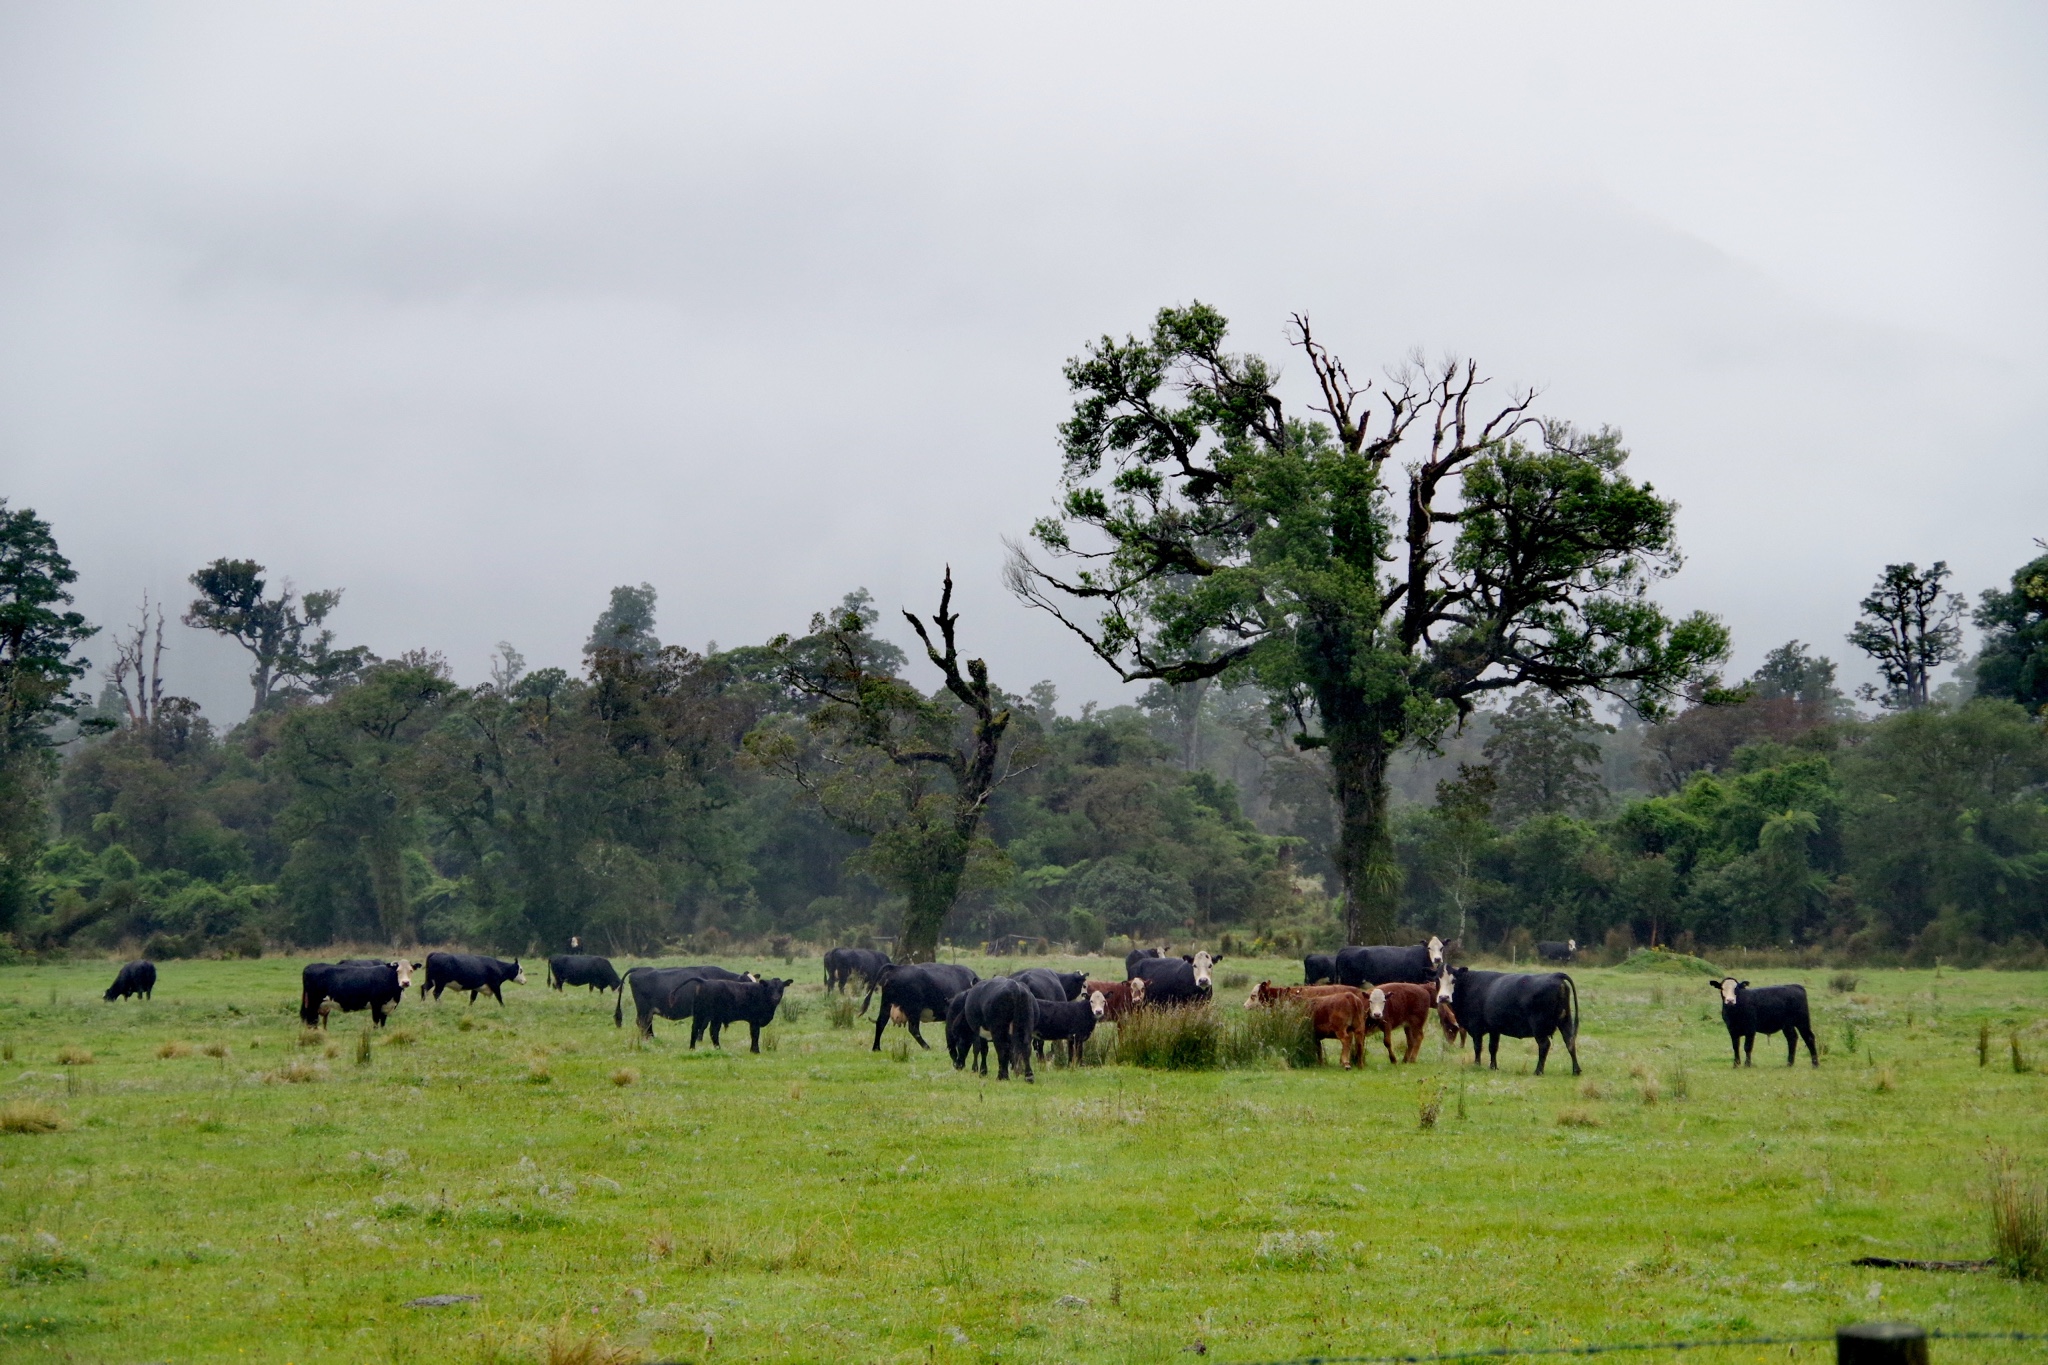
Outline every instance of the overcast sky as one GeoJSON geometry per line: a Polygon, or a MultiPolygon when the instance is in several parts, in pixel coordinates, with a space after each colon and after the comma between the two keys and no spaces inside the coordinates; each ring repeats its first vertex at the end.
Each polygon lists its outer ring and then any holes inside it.
{"type": "MultiPolygon", "coordinates": [[[[1097,334],[1143,328],[1158,305],[1201,298],[1232,317],[1237,345],[1280,355],[1287,314],[1304,309],[1357,373],[1423,350],[1474,355],[1502,387],[1539,386],[1544,412],[1626,431],[1638,474],[1679,500],[1687,566],[1661,596],[1730,621],[1740,674],[1790,636],[1843,660],[1855,603],[1886,561],[1947,559],[1970,595],[2004,580],[2048,530],[2048,12],[2032,5],[933,5],[335,5],[0,6],[0,494],[52,521],[92,619],[119,622],[144,591],[182,606],[191,569],[219,555],[256,558],[303,588],[343,586],[342,642],[444,651],[462,681],[480,681],[496,641],[570,668],[612,584],[653,582],[665,641],[760,641],[865,584],[885,607],[930,606],[947,562],[960,578],[966,640],[1013,689],[1050,676],[1068,701],[1118,695],[1105,668],[1000,587],[1001,536],[1022,532],[1055,495],[1063,360],[1097,334]]],[[[232,647],[174,626],[169,683],[227,719],[247,710],[246,663],[232,647]]]]}

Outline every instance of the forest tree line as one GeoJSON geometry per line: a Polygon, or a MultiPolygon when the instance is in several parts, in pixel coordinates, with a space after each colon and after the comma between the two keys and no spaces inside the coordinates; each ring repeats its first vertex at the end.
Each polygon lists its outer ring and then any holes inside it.
{"type": "Polygon", "coordinates": [[[336,639],[340,590],[296,594],[259,563],[224,558],[199,568],[174,625],[160,605],[102,631],[69,608],[74,574],[46,522],[0,501],[0,931],[13,954],[139,948],[164,958],[353,942],[464,942],[517,953],[555,947],[572,934],[614,953],[784,938],[820,943],[889,937],[917,957],[940,942],[1202,940],[1289,951],[1435,932],[1484,950],[1567,936],[1586,944],[1810,948],[1845,957],[2048,963],[2048,554],[1966,605],[1942,566],[1887,565],[1846,641],[1878,665],[1859,712],[1826,657],[1791,641],[1746,680],[1723,679],[1728,633],[1713,616],[1666,619],[1647,587],[1677,568],[1675,506],[1628,476],[1620,435],[1531,417],[1526,394],[1481,410],[1477,370],[1455,364],[1358,387],[1300,319],[1295,332],[1322,399],[1297,414],[1277,397],[1277,367],[1222,349],[1223,320],[1199,305],[1163,310],[1148,337],[1103,341],[1068,365],[1076,412],[1062,431],[1064,502],[1012,555],[1011,589],[1072,627],[1121,678],[1150,685],[1139,704],[1062,712],[1050,684],[1011,691],[972,652],[992,623],[960,620],[946,575],[934,611],[885,619],[859,590],[788,636],[702,654],[660,641],[652,587],[615,588],[572,674],[498,650],[489,681],[465,688],[429,650],[386,660],[336,639]],[[249,652],[251,713],[219,728],[164,675],[179,630],[211,631],[249,652]],[[921,650],[943,683],[917,688],[899,640],[921,650]]]}

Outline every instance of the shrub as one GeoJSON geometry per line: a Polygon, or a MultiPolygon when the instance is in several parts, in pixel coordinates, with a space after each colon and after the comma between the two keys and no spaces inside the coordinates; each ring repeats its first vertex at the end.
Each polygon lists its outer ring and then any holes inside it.
{"type": "Polygon", "coordinates": [[[190,1044],[182,1041],[172,1040],[160,1044],[155,1051],[155,1056],[159,1059],[173,1059],[187,1057],[194,1051],[190,1044]]]}
{"type": "Polygon", "coordinates": [[[2019,1278],[2033,1280],[2048,1279],[2048,1185],[2027,1175],[2007,1149],[1995,1149],[1991,1154],[1990,1199],[1994,1238],[1995,1259],[2007,1273],[2019,1278]]]}
{"type": "Polygon", "coordinates": [[[48,1104],[31,1100],[16,1100],[0,1104],[0,1133],[30,1135],[60,1131],[68,1125],[59,1110],[48,1104]]]}
{"type": "Polygon", "coordinates": [[[88,1049],[74,1045],[67,1045],[60,1048],[56,1055],[57,1064],[67,1066],[79,1066],[93,1064],[94,1054],[88,1049]]]}
{"type": "Polygon", "coordinates": [[[829,1024],[833,1029],[851,1029],[855,1021],[858,1006],[850,995],[835,995],[826,1003],[826,1011],[829,1024]]]}

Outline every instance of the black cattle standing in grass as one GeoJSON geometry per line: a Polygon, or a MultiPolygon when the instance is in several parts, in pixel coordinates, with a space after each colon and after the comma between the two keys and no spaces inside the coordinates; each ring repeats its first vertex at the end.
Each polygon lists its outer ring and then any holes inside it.
{"type": "Polygon", "coordinates": [[[549,958],[549,985],[559,992],[569,985],[581,985],[592,989],[617,990],[622,982],[609,958],[594,955],[562,954],[549,958]]]}
{"type": "Polygon", "coordinates": [[[1475,1066],[1480,1059],[1483,1041],[1489,1066],[1496,1069],[1499,1038],[1534,1038],[1539,1050],[1535,1074],[1543,1075],[1553,1033],[1560,1034],[1570,1055],[1574,1076],[1582,1071],[1575,1051],[1579,1025],[1575,982],[1565,973],[1518,974],[1483,971],[1459,967],[1439,977],[1437,1001],[1450,1003],[1460,1029],[1473,1039],[1475,1066]]]}
{"type": "Polygon", "coordinates": [[[1010,978],[1023,984],[1041,1001],[1055,1003],[1077,1001],[1085,988],[1087,977],[1085,972],[1058,973],[1048,968],[1026,968],[1009,974],[1010,978]]]}
{"type": "MultiPolygon", "coordinates": [[[[984,1039],[996,1052],[999,1080],[1007,1080],[1014,1066],[1028,1083],[1033,1081],[1032,1044],[1040,1001],[1021,983],[1005,976],[976,983],[948,1007],[947,1042],[957,1069],[964,1063],[964,1044],[975,1044],[984,1039]]],[[[977,1071],[986,1075],[986,1050],[976,1044],[977,1071]]]]}
{"type": "Polygon", "coordinates": [[[375,1024],[381,1027],[411,984],[409,964],[403,961],[356,960],[333,964],[317,963],[307,965],[302,972],[302,1000],[300,1016],[305,1027],[325,1026],[326,1017],[322,1002],[331,1000],[346,1013],[369,1009],[375,1024]]]}
{"type": "Polygon", "coordinates": [[[1057,1002],[1038,1001],[1034,1029],[1034,1044],[1042,1058],[1044,1042],[1066,1042],[1070,1064],[1079,1065],[1082,1060],[1085,1043],[1106,1011],[1106,1002],[1099,991],[1089,999],[1057,1002]]]}
{"type": "Polygon", "coordinates": [[[1753,1065],[1753,1051],[1756,1034],[1784,1033],[1788,1049],[1787,1066],[1795,1065],[1799,1042],[1804,1039],[1813,1066],[1817,1067],[1818,1060],[1806,993],[1803,985],[1791,984],[1757,988],[1731,978],[1709,979],[1720,994],[1722,1014],[1735,1055],[1734,1066],[1753,1065]]]}
{"type": "Polygon", "coordinates": [[[1539,957],[1544,961],[1567,962],[1575,960],[1577,949],[1575,938],[1564,941],[1539,941],[1535,944],[1539,957]]]}
{"type": "Polygon", "coordinates": [[[430,990],[437,1002],[445,988],[470,991],[470,1003],[474,1003],[480,993],[487,991],[502,1005],[501,985],[507,983],[525,985],[526,978],[519,962],[472,954],[433,952],[428,955],[420,988],[423,1000],[430,990]]]}
{"type": "Polygon", "coordinates": [[[1223,958],[1203,951],[1190,956],[1135,959],[1126,964],[1132,969],[1131,979],[1145,982],[1144,1003],[1148,1008],[1205,1002],[1212,997],[1212,966],[1223,958]]]}
{"type": "Polygon", "coordinates": [[[1334,954],[1306,954],[1303,960],[1305,985],[1327,984],[1339,984],[1334,954]]]}
{"type": "Polygon", "coordinates": [[[863,1000],[862,1013],[880,992],[872,1050],[878,1051],[885,1028],[894,1016],[907,1025],[912,1037],[926,1050],[930,1046],[922,1037],[919,1024],[928,1013],[933,1019],[946,1019],[948,1002],[980,981],[977,972],[958,964],[922,963],[918,964],[893,964],[883,969],[863,1000]]]}
{"type": "Polygon", "coordinates": [[[677,1021],[692,1017],[697,986],[709,980],[758,981],[759,977],[750,973],[737,973],[711,964],[673,968],[634,967],[627,971],[620,986],[614,1017],[615,1027],[622,1025],[623,994],[629,985],[636,1000],[636,1028],[642,1037],[653,1037],[652,1021],[656,1016],[677,1021]]]}
{"type": "Polygon", "coordinates": [[[146,960],[138,960],[122,965],[113,983],[104,994],[104,1001],[114,1001],[138,995],[146,1000],[150,998],[156,981],[157,971],[154,963],[146,960]]]}
{"type": "Polygon", "coordinates": [[[1144,961],[1164,959],[1165,955],[1158,948],[1135,949],[1128,953],[1125,960],[1127,980],[1137,977],[1137,964],[1144,961]]]}
{"type": "Polygon", "coordinates": [[[833,948],[824,954],[825,988],[846,991],[855,976],[859,976],[865,985],[872,987],[880,972],[892,963],[889,955],[880,951],[854,948],[833,948]]]}
{"type": "Polygon", "coordinates": [[[1441,938],[1432,936],[1426,943],[1408,947],[1376,946],[1346,946],[1334,956],[1334,983],[1367,989],[1374,985],[1396,983],[1434,984],[1445,966],[1445,949],[1441,938]]]}
{"type": "Polygon", "coordinates": [[[704,981],[697,986],[689,1046],[694,1048],[708,1028],[713,1046],[721,1046],[720,1035],[723,1028],[742,1022],[751,1026],[751,1052],[759,1054],[761,1029],[772,1021],[788,986],[795,982],[785,979],[769,979],[758,981],[704,981]]]}

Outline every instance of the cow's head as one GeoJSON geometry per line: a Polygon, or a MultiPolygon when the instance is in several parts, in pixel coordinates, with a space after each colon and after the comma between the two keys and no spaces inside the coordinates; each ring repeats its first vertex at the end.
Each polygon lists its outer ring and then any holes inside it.
{"type": "Polygon", "coordinates": [[[1434,1004],[1444,1036],[1449,1042],[1456,1043],[1462,1035],[1462,1028],[1452,1007],[1448,1000],[1440,999],[1434,1004]]]}
{"type": "Polygon", "coordinates": [[[572,952],[579,950],[581,945],[579,936],[572,935],[569,940],[569,947],[572,952]]]}
{"type": "Polygon", "coordinates": [[[1387,999],[1386,991],[1382,987],[1376,986],[1371,991],[1368,998],[1368,1010],[1369,1018],[1378,1020],[1384,1018],[1387,999]]]}
{"type": "Polygon", "coordinates": [[[1441,970],[1445,963],[1444,944],[1440,937],[1433,935],[1427,941],[1428,960],[1433,969],[1441,970]]]}
{"type": "Polygon", "coordinates": [[[787,987],[795,983],[791,980],[783,979],[770,979],[760,983],[765,989],[766,997],[771,1009],[778,1009],[787,987]]]}
{"type": "Polygon", "coordinates": [[[1440,973],[1437,984],[1436,1001],[1440,1004],[1448,1004],[1454,1000],[1459,973],[1466,969],[1452,969],[1446,968],[1440,973]]]}
{"type": "Polygon", "coordinates": [[[515,960],[512,965],[512,973],[509,979],[512,984],[523,985],[527,984],[527,978],[520,963],[515,960]]]}
{"type": "Polygon", "coordinates": [[[1093,1017],[1099,1021],[1106,1018],[1108,1006],[1105,994],[1100,989],[1089,992],[1087,997],[1093,1017]]]}
{"type": "Polygon", "coordinates": [[[1192,965],[1194,981],[1197,987],[1208,991],[1212,985],[1211,969],[1215,963],[1221,960],[1221,956],[1213,956],[1205,951],[1198,951],[1188,959],[1192,965]]]}
{"type": "Polygon", "coordinates": [[[763,980],[759,973],[750,971],[742,974],[744,980],[755,983],[761,983],[763,980]]]}
{"type": "Polygon", "coordinates": [[[396,973],[398,987],[402,991],[409,989],[412,983],[412,969],[413,965],[402,959],[390,962],[396,973]]]}
{"type": "Polygon", "coordinates": [[[1568,939],[1566,945],[1568,952],[1576,954],[1576,939],[1568,939]]]}
{"type": "Polygon", "coordinates": [[[1732,977],[1715,979],[1710,978],[1710,984],[1720,992],[1722,1002],[1724,1006],[1735,1006],[1738,1002],[1738,992],[1750,984],[1745,981],[1738,981],[1732,977]]]}
{"type": "Polygon", "coordinates": [[[1127,983],[1129,990],[1130,1003],[1135,1005],[1144,1003],[1146,988],[1144,978],[1135,978],[1127,983]]]}

